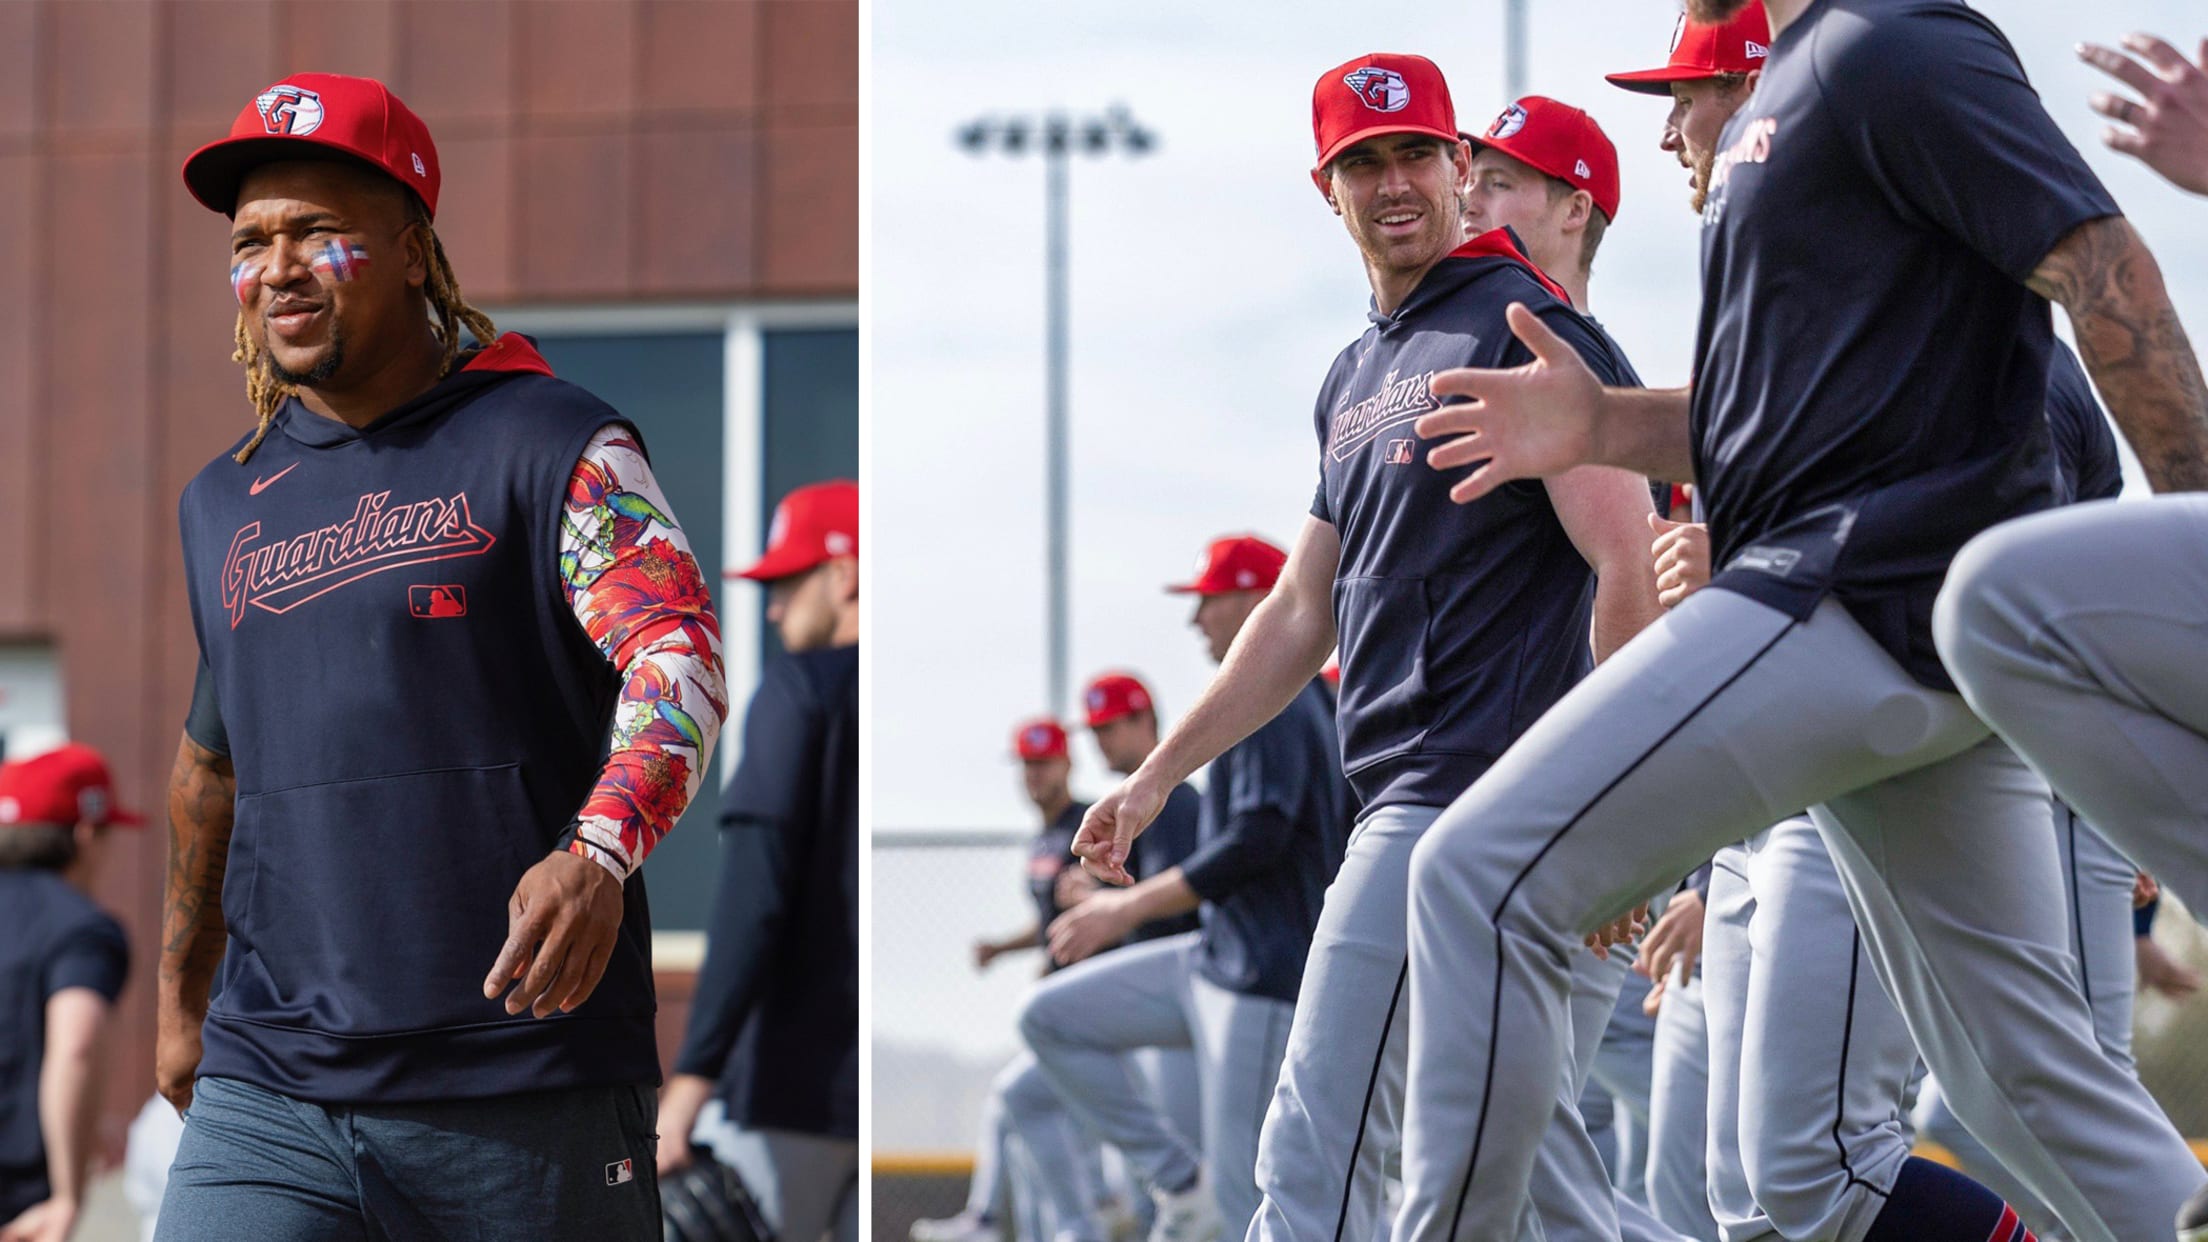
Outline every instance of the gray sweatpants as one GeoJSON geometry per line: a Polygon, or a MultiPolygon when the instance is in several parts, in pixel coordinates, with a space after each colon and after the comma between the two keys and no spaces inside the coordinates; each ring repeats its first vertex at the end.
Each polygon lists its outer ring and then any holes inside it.
{"type": "Polygon", "coordinates": [[[1196,1177],[1200,1158],[1230,1236],[1242,1231],[1258,1206],[1254,1173],[1258,1134],[1286,1044],[1292,1008],[1288,1002],[1230,991],[1205,980],[1195,969],[1201,931],[1115,950],[1061,971],[1031,991],[1020,1015],[1020,1028],[1036,1060],[1069,1108],[1123,1155],[1152,1188],[1178,1189],[1196,1177]],[[1202,1096],[1202,1154],[1172,1126],[1126,1054],[1143,1047],[1193,1048],[1202,1096]]]}
{"type": "Polygon", "coordinates": [[[1567,1051],[1569,968],[1580,937],[1725,846],[1808,804],[1841,876],[1877,971],[1959,1114],[2087,1242],[2156,1237],[2207,1175],[2140,1085],[2100,1051],[2072,972],[2062,923],[2045,915],[2062,901],[2061,872],[2045,818],[2045,786],[1953,696],[1919,686],[1830,599],[1803,623],[1726,590],[1698,591],[1597,669],[1539,722],[1433,826],[1414,853],[1411,898],[1412,1029],[1406,1095],[1405,1202],[1396,1226],[1399,1239],[1506,1237],[1527,1184],[1551,1085],[1567,1051]]]}
{"type": "Polygon", "coordinates": [[[1104,1193],[1103,1170],[1098,1142],[1069,1109],[1031,1052],[1021,1052],[994,1079],[989,1105],[999,1136],[993,1161],[978,1166],[969,1193],[968,1210],[987,1211],[1009,1189],[1021,1236],[1048,1238],[1062,1235],[1085,1242],[1100,1242],[1101,1233],[1094,1209],[1104,1193]]]}
{"type": "Polygon", "coordinates": [[[702,1112],[691,1137],[740,1174],[780,1242],[857,1242],[859,1177],[856,1141],[784,1130],[741,1128],[728,1119],[717,1099],[702,1112]]]}
{"type": "Polygon", "coordinates": [[[2208,918],[2208,495],[2186,494],[2076,505],[2002,525],[1976,538],[1956,559],[1935,613],[1935,633],[1943,658],[1975,710],[2047,779],[2057,794],[2201,918],[2208,918]]]}
{"type": "MultiPolygon", "coordinates": [[[[1410,858],[1440,808],[1390,804],[1361,819],[1323,904],[1256,1163],[1263,1200],[1249,1229],[1249,1242],[1364,1242],[1381,1234],[1384,1165],[1398,1146],[1408,1025],[1406,907],[1410,858]]],[[[1570,1067],[1549,1079],[1552,1089],[1528,1202],[1507,1236],[1522,1239],[1618,1239],[1622,1222],[1599,1155],[1580,1121],[1576,1103],[1628,968],[1625,955],[1605,963],[1580,947],[1572,962],[1570,1003],[1574,1041],[1570,1067]]],[[[1625,1235],[1636,1240],[1671,1236],[1648,1229],[1628,1208],[1625,1235]]]]}

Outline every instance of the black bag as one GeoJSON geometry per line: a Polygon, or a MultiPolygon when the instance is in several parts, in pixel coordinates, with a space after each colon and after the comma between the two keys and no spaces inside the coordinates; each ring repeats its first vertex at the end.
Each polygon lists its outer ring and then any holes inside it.
{"type": "Polygon", "coordinates": [[[664,1242],[776,1242],[774,1233],[739,1173],[701,1149],[689,1165],[660,1182],[664,1242]]]}

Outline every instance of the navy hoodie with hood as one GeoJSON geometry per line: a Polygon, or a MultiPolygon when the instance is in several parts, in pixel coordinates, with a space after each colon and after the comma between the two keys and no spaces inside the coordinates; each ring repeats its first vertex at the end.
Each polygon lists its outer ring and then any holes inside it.
{"type": "Polygon", "coordinates": [[[191,612],[236,774],[236,817],[221,901],[229,939],[205,1025],[201,1075],[238,1078],[299,1099],[340,1103],[415,1101],[658,1081],[648,915],[641,875],[628,879],[620,936],[599,988],[571,1014],[510,1016],[481,986],[507,935],[507,902],[522,873],[551,853],[601,772],[619,678],[572,613],[558,569],[557,542],[569,478],[590,437],[621,416],[586,392],[557,378],[524,339],[506,335],[418,398],[357,429],[286,402],[265,442],[243,466],[223,455],[186,486],[179,510],[191,612]]]}
{"type": "Polygon", "coordinates": [[[1447,489],[1463,472],[1444,476],[1425,465],[1430,444],[1413,431],[1414,420],[1442,405],[1429,388],[1435,373],[1458,367],[1507,368],[1532,360],[1504,320],[1508,304],[1521,301],[1575,349],[1606,384],[1639,384],[1623,355],[1524,254],[1510,230],[1496,230],[1471,240],[1433,267],[1392,315],[1373,309],[1370,329],[1336,358],[1315,403],[1321,480],[1310,512],[1336,527],[1342,548],[1334,589],[1341,672],[1337,715],[1344,767],[1365,813],[1390,804],[1446,806],[1593,666],[1588,637],[1595,578],[1560,523],[1541,480],[1514,481],[1467,506],[1452,502],[1447,489]]]}

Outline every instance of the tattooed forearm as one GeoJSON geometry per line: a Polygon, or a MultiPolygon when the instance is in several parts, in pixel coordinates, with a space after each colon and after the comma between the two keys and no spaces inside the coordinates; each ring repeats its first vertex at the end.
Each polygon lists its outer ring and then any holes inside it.
{"type": "Polygon", "coordinates": [[[2093,221],[2073,229],[2042,262],[2029,282],[2034,291],[2064,306],[2071,318],[2082,360],[2124,436],[2136,452],[2151,486],[2158,492],[2208,490],[2208,389],[2198,360],[2166,292],[2158,265],[2130,223],[2120,216],[2093,221]]]}
{"type": "Polygon", "coordinates": [[[214,971],[224,951],[226,937],[221,908],[221,895],[234,816],[235,774],[229,759],[197,745],[187,736],[181,740],[169,787],[169,864],[163,904],[163,931],[158,973],[160,998],[164,1008],[174,1005],[193,1015],[204,1013],[214,971]]]}

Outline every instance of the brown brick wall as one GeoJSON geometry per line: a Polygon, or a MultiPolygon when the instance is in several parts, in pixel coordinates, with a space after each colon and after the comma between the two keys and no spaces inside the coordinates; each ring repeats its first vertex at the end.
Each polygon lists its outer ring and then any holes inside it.
{"type": "MultiPolygon", "coordinates": [[[[177,174],[187,152],[217,136],[260,89],[288,72],[315,70],[382,76],[426,120],[438,141],[445,177],[439,227],[467,296],[480,303],[851,297],[857,293],[857,0],[107,0],[0,4],[0,542],[15,560],[0,582],[0,637],[52,639],[63,657],[71,730],[112,757],[125,800],[156,811],[189,695],[194,656],[172,517],[180,487],[248,424],[241,381],[228,357],[234,304],[224,285],[226,223],[188,198],[177,174]]],[[[134,958],[102,1130],[112,1151],[150,1086],[152,979],[165,840],[159,827],[117,843],[99,894],[131,930],[134,958]]]]}

